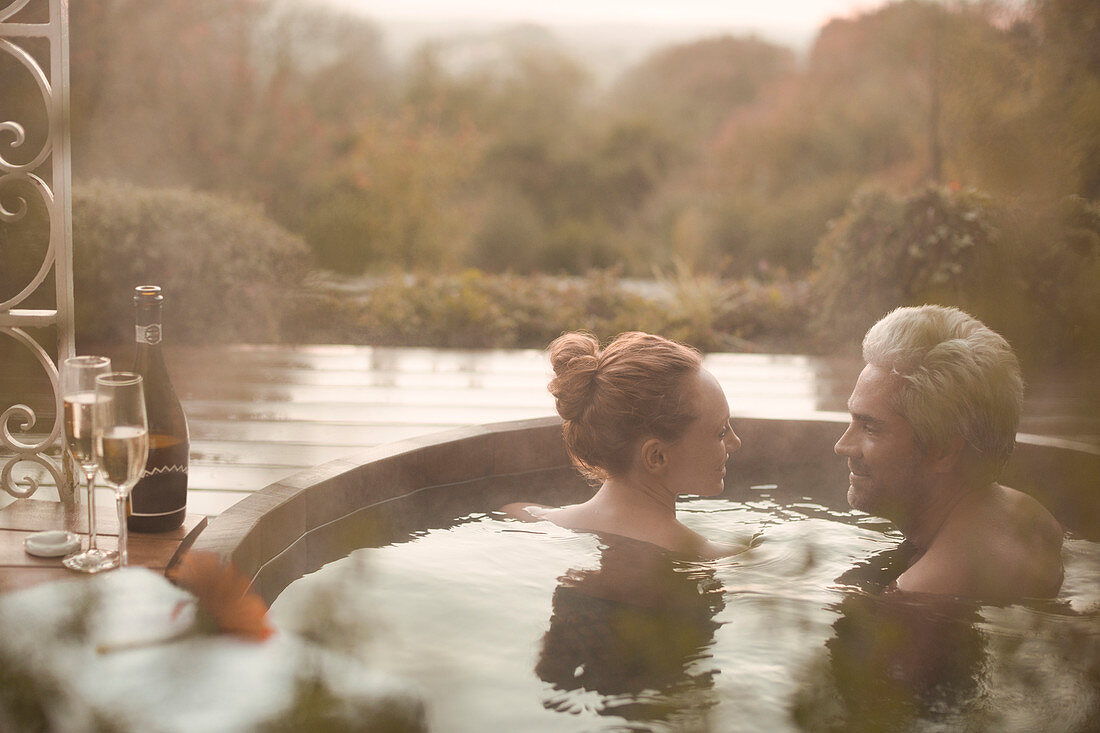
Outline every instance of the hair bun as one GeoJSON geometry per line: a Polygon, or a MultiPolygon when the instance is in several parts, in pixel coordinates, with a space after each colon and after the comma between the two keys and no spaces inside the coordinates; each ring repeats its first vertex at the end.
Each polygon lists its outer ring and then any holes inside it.
{"type": "Polygon", "coordinates": [[[550,345],[550,360],[556,376],[549,382],[548,389],[555,398],[558,413],[564,420],[576,420],[582,415],[591,400],[591,396],[599,366],[599,343],[595,337],[588,333],[574,332],[562,335],[550,345]]]}

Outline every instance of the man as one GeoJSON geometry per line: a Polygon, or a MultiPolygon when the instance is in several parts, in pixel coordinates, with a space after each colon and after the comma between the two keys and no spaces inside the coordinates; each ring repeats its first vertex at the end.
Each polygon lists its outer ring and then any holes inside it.
{"type": "Polygon", "coordinates": [[[1062,582],[1062,529],[1052,515],[1032,497],[997,483],[997,477],[1012,452],[1023,399],[1023,384],[1017,359],[1007,342],[984,324],[958,309],[930,305],[893,310],[868,331],[863,342],[864,367],[848,403],[852,423],[834,447],[837,454],[847,458],[850,472],[849,503],[854,508],[892,520],[916,550],[915,558],[895,581],[897,590],[997,600],[1056,596],[1062,582]]]}

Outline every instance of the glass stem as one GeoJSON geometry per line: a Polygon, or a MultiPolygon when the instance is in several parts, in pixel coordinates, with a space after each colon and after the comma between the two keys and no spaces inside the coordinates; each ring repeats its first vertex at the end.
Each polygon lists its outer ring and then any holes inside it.
{"type": "Polygon", "coordinates": [[[88,512],[88,535],[89,539],[88,550],[97,550],[97,536],[95,512],[95,471],[85,473],[88,498],[87,500],[88,512]]]}
{"type": "Polygon", "coordinates": [[[116,499],[119,525],[118,540],[118,548],[119,568],[128,566],[127,541],[126,504],[127,496],[120,492],[116,492],[116,499]]]}

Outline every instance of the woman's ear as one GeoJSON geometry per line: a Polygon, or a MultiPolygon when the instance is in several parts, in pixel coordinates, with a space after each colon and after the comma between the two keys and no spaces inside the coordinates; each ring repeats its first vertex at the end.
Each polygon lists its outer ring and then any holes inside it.
{"type": "Polygon", "coordinates": [[[640,453],[643,467],[650,473],[656,473],[662,471],[666,463],[666,458],[663,442],[656,438],[651,438],[643,442],[640,453]]]}

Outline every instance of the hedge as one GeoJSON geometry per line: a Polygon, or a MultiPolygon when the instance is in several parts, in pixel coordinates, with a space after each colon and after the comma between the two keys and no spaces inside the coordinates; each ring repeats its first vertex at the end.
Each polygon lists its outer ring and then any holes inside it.
{"type": "Polygon", "coordinates": [[[309,268],[309,252],[303,241],[267,219],[259,209],[207,194],[175,189],[152,190],[105,182],[73,188],[74,288],[77,339],[98,343],[133,339],[133,287],[140,284],[158,284],[164,289],[166,338],[179,343],[228,342],[262,342],[280,339],[284,319],[309,268]]]}

